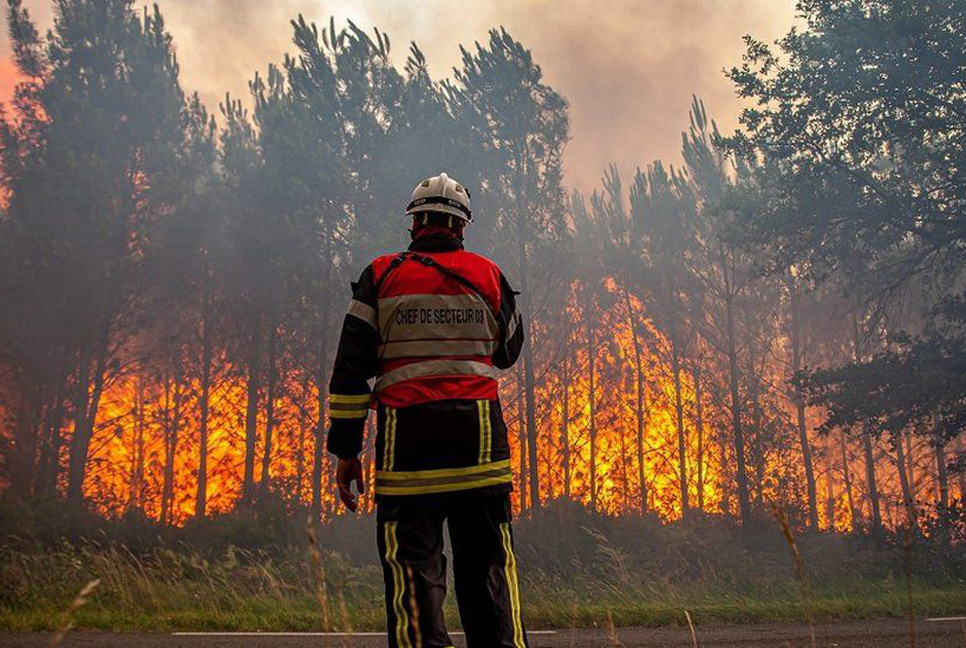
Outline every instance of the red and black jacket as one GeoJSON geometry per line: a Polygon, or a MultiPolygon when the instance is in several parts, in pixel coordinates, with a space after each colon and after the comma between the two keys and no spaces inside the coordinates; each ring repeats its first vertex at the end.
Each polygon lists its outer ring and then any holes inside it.
{"type": "Polygon", "coordinates": [[[377,408],[376,469],[376,495],[424,494],[481,488],[509,490],[511,481],[508,440],[498,396],[497,376],[516,362],[523,343],[523,328],[512,290],[497,266],[485,257],[465,251],[459,239],[439,234],[414,239],[407,252],[376,258],[353,286],[353,296],[344,323],[330,388],[330,429],[326,448],[340,457],[352,457],[360,453],[369,406],[377,408]]]}

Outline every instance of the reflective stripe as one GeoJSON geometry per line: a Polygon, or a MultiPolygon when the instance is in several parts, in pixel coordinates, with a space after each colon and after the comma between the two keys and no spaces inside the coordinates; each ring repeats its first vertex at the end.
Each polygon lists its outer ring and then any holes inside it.
{"type": "Polygon", "coordinates": [[[393,472],[378,471],[376,475],[376,494],[398,495],[443,492],[469,489],[510,482],[512,478],[510,459],[502,461],[459,468],[393,472]]]}
{"type": "Polygon", "coordinates": [[[376,312],[374,308],[358,300],[352,300],[349,305],[347,314],[355,317],[370,325],[373,329],[377,327],[376,312]]]}
{"type": "Polygon", "coordinates": [[[465,293],[456,295],[436,294],[410,294],[378,299],[378,330],[383,341],[393,341],[423,339],[430,337],[445,339],[464,338],[485,339],[498,337],[499,328],[493,312],[485,300],[478,295],[465,293]]]}
{"type": "Polygon", "coordinates": [[[329,416],[333,419],[353,419],[366,418],[368,414],[368,408],[362,409],[343,410],[339,409],[330,409],[329,416]]]}
{"type": "Polygon", "coordinates": [[[339,404],[343,404],[360,405],[364,404],[368,405],[371,399],[371,395],[369,394],[350,395],[330,394],[330,402],[333,406],[339,404]]]}
{"type": "Polygon", "coordinates": [[[348,395],[330,394],[329,412],[330,418],[337,419],[349,419],[366,418],[368,414],[368,407],[371,396],[369,394],[359,395],[348,395]]]}
{"type": "Polygon", "coordinates": [[[380,345],[379,358],[390,359],[407,357],[462,356],[489,356],[493,354],[496,344],[494,340],[420,340],[392,342],[380,345]]]}
{"type": "Polygon", "coordinates": [[[330,409],[333,410],[344,411],[364,409],[368,409],[368,402],[364,403],[330,403],[330,409]]]}
{"type": "Polygon", "coordinates": [[[480,450],[478,463],[482,465],[489,463],[491,458],[492,432],[490,422],[490,402],[486,399],[477,401],[479,413],[480,450]]]}
{"type": "Polygon", "coordinates": [[[510,602],[513,627],[513,642],[514,648],[526,648],[523,631],[520,607],[520,600],[516,561],[512,546],[512,540],[508,521],[500,524],[500,529],[505,557],[505,563],[504,570],[510,602]]]}
{"type": "Polygon", "coordinates": [[[513,475],[507,474],[496,477],[480,478],[473,481],[453,483],[446,483],[431,485],[418,485],[414,486],[391,484],[382,484],[377,480],[375,493],[381,495],[413,495],[432,494],[459,491],[511,483],[513,475]]]}
{"type": "Polygon", "coordinates": [[[385,529],[386,561],[390,568],[393,581],[393,608],[395,619],[395,628],[397,644],[400,648],[411,648],[408,633],[408,618],[403,599],[403,594],[405,590],[405,577],[402,567],[397,558],[398,550],[398,540],[396,534],[396,522],[385,522],[385,529]]]}
{"type": "Polygon", "coordinates": [[[507,329],[506,339],[511,339],[522,322],[522,317],[518,311],[514,311],[511,317],[507,329]]]}
{"type": "Polygon", "coordinates": [[[498,462],[493,462],[484,466],[477,465],[455,468],[409,471],[400,471],[387,474],[377,473],[377,478],[382,478],[388,481],[396,481],[416,479],[424,477],[457,477],[465,475],[477,474],[496,469],[510,469],[510,460],[506,459],[498,462]]]}
{"type": "Polygon", "coordinates": [[[386,418],[384,428],[384,453],[382,466],[384,471],[391,471],[394,464],[394,453],[396,422],[396,409],[386,407],[386,418]]]}
{"type": "Polygon", "coordinates": [[[499,377],[501,373],[498,369],[482,362],[467,360],[427,360],[406,365],[388,372],[379,377],[375,384],[375,390],[378,391],[405,380],[424,377],[438,376],[480,375],[495,379],[499,377]]]}

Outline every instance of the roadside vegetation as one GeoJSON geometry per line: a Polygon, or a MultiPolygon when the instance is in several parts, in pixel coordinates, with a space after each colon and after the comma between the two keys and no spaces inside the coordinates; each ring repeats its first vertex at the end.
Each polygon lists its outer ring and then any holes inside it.
{"type": "MultiPolygon", "coordinates": [[[[596,515],[578,505],[555,505],[517,524],[517,551],[522,571],[526,617],[531,627],[582,627],[607,624],[649,626],[686,623],[685,609],[696,623],[789,620],[820,622],[833,619],[961,614],[966,611],[966,557],[962,550],[964,509],[952,509],[959,535],[936,536],[927,526],[910,543],[905,535],[808,533],[796,539],[804,571],[802,580],[795,577],[795,565],[778,521],[763,518],[749,534],[719,516],[698,516],[668,525],[655,518],[618,518],[596,515]]],[[[0,520],[17,534],[6,536],[0,550],[0,630],[54,630],[60,626],[64,611],[87,584],[99,580],[87,603],[72,612],[75,627],[111,630],[379,630],[384,623],[381,574],[371,540],[373,519],[340,517],[320,531],[321,560],[314,560],[305,515],[267,508],[217,517],[182,529],[164,528],[134,516],[111,522],[61,507],[43,512],[22,506],[3,506],[0,520]],[[60,525],[84,530],[84,535],[60,535],[60,525]]],[[[459,625],[452,599],[448,609],[453,628],[459,625]]]]}

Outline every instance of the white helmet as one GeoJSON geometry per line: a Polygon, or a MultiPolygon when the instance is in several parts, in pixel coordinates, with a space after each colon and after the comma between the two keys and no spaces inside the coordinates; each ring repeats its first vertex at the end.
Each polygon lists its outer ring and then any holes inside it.
{"type": "Polygon", "coordinates": [[[442,212],[453,216],[469,224],[472,220],[469,191],[459,182],[451,178],[445,173],[441,173],[437,176],[427,178],[417,185],[413,191],[411,201],[407,207],[406,212],[410,216],[423,212],[442,212]]]}

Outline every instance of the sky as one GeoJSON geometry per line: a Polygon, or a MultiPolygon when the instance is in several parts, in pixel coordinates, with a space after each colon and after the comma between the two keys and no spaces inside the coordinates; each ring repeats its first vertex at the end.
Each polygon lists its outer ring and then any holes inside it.
{"type": "MultiPolygon", "coordinates": [[[[570,102],[571,138],[564,157],[566,184],[588,191],[598,186],[602,171],[614,161],[626,176],[657,158],[676,164],[680,158],[680,132],[687,128],[692,93],[703,99],[709,114],[725,132],[735,128],[741,105],[723,71],[740,63],[745,34],[770,42],[782,36],[794,22],[794,0],[379,0],[157,0],[175,41],[185,89],[198,91],[213,113],[226,91],[247,99],[247,83],[256,70],[264,71],[269,62],[280,62],[285,52],[292,52],[290,20],[300,14],[322,25],[333,15],[339,25],[349,18],[365,30],[376,26],[391,38],[393,58],[401,68],[411,41],[415,40],[426,55],[433,77],[449,77],[459,61],[459,46],[486,41],[488,30],[502,25],[533,52],[534,59],[543,69],[546,81],[570,102]]],[[[5,28],[0,44],[0,99],[9,97],[15,78],[5,28]]],[[[50,25],[53,13],[51,0],[23,0],[43,31],[50,25]]]]}

